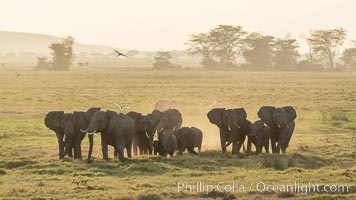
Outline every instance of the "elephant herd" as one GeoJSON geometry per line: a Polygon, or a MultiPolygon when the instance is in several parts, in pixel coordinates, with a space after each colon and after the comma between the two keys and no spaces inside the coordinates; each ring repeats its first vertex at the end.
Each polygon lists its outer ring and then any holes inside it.
{"type": "MultiPolygon", "coordinates": [[[[203,134],[201,130],[195,127],[182,127],[183,118],[180,112],[176,109],[169,109],[164,111],[154,110],[150,113],[145,115],[137,112],[132,111],[126,114],[116,112],[111,110],[103,111],[99,108],[93,107],[84,112],[65,113],[64,111],[51,111],[47,113],[44,120],[46,127],[55,132],[58,140],[58,151],[59,159],[63,159],[67,155],[76,159],[82,159],[81,143],[87,133],[89,141],[88,162],[90,162],[93,149],[94,139],[93,137],[94,133],[100,133],[101,139],[101,147],[104,160],[108,160],[108,145],[114,147],[114,156],[119,158],[120,161],[125,161],[124,150],[130,159],[133,155],[151,154],[163,156],[178,154],[181,156],[186,149],[189,154],[197,154],[194,148],[198,148],[200,154],[203,138],[203,134]],[[156,134],[158,139],[154,140],[156,134]]],[[[271,143],[273,153],[279,153],[281,149],[283,153],[285,153],[294,130],[295,126],[296,111],[293,107],[289,106],[277,108],[270,106],[263,106],[257,113],[260,119],[252,124],[247,118],[247,114],[244,108],[229,109],[221,108],[215,108],[208,112],[207,116],[210,122],[219,128],[222,153],[225,153],[228,146],[232,143],[232,154],[238,154],[247,136],[247,154],[251,155],[251,147],[253,143],[256,148],[256,154],[261,153],[263,147],[269,154],[269,143],[271,143]]]]}
{"type": "Polygon", "coordinates": [[[269,140],[271,144],[273,153],[280,153],[281,149],[283,153],[285,153],[295,128],[295,120],[297,116],[296,111],[292,106],[289,106],[278,108],[271,106],[264,106],[259,109],[257,114],[260,119],[252,124],[247,118],[247,114],[244,108],[229,109],[221,108],[215,108],[208,112],[207,116],[208,116],[210,122],[218,127],[220,132],[220,139],[222,151],[224,153],[226,152],[226,148],[232,143],[232,154],[238,154],[247,136],[247,155],[251,155],[251,147],[253,143],[255,145],[257,154],[262,152],[263,146],[268,154],[269,152],[269,140]]]}

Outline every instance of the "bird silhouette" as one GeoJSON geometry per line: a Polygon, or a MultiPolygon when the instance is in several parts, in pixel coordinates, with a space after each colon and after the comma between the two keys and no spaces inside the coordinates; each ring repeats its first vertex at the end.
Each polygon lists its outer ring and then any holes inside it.
{"type": "Polygon", "coordinates": [[[126,110],[124,109],[128,109],[131,108],[123,104],[120,104],[114,103],[117,107],[118,105],[118,108],[122,111],[126,110]]]}
{"type": "Polygon", "coordinates": [[[113,50],[117,53],[117,57],[121,56],[128,57],[126,55],[116,50],[113,50]]]}
{"type": "Polygon", "coordinates": [[[209,105],[205,108],[210,108],[214,107],[217,103],[217,101],[213,101],[215,102],[211,102],[213,103],[209,105]]]}
{"type": "Polygon", "coordinates": [[[16,77],[24,76],[25,75],[17,72],[15,72],[15,73],[16,77]]]}

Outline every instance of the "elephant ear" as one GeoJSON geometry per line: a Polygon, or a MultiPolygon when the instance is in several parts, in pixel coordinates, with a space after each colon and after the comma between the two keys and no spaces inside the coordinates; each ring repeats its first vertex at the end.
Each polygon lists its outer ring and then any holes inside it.
{"type": "Polygon", "coordinates": [[[284,111],[285,109],[287,121],[288,123],[291,122],[296,119],[297,116],[296,111],[294,108],[295,107],[289,106],[283,107],[284,111]]]}
{"type": "Polygon", "coordinates": [[[272,127],[274,126],[273,119],[273,114],[276,108],[272,106],[264,106],[260,108],[257,114],[259,118],[267,124],[267,126],[272,127]]]}
{"type": "Polygon", "coordinates": [[[219,127],[223,125],[223,113],[225,110],[225,108],[215,108],[211,110],[207,113],[207,116],[210,122],[213,124],[217,125],[219,127]]]}
{"type": "Polygon", "coordinates": [[[150,113],[158,116],[159,116],[163,113],[162,112],[156,109],[155,109],[150,113]]]}
{"type": "Polygon", "coordinates": [[[144,118],[141,113],[136,112],[132,111],[126,114],[126,115],[131,118],[134,122],[135,126],[135,129],[138,131],[144,131],[145,127],[144,129],[144,124],[143,120],[144,118]]]}
{"type": "Polygon", "coordinates": [[[93,115],[97,112],[101,110],[101,108],[99,107],[93,107],[91,108],[90,108],[86,111],[85,115],[85,119],[87,122],[91,122],[90,121],[93,115]]]}
{"type": "Polygon", "coordinates": [[[244,119],[248,118],[247,117],[247,113],[245,109],[243,108],[236,108],[238,109],[234,109],[238,116],[239,116],[244,119]]]}
{"type": "Polygon", "coordinates": [[[107,110],[106,113],[108,120],[107,131],[110,132],[111,132],[116,128],[117,124],[117,113],[113,111],[109,110],[107,110]]]}
{"type": "Polygon", "coordinates": [[[158,125],[160,121],[160,119],[157,115],[149,114],[148,113],[148,117],[149,123],[150,123],[152,128],[155,129],[158,125]]]}
{"type": "Polygon", "coordinates": [[[49,128],[53,130],[60,129],[61,129],[61,122],[64,116],[64,111],[52,111],[48,113],[47,114],[45,117],[44,122],[47,128],[49,128]]]}

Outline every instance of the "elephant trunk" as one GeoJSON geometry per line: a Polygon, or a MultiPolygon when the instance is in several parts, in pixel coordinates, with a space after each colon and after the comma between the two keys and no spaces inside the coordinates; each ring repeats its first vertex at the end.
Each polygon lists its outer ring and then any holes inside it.
{"type": "Polygon", "coordinates": [[[89,135],[88,133],[89,145],[88,158],[88,162],[90,162],[93,148],[93,134],[89,135]]]}
{"type": "Polygon", "coordinates": [[[238,129],[236,127],[232,127],[230,133],[231,131],[231,135],[226,144],[225,147],[227,147],[236,140],[238,129]]]}
{"type": "Polygon", "coordinates": [[[61,136],[59,135],[61,134],[57,134],[58,141],[59,153],[59,159],[63,159],[64,147],[65,145],[63,141],[63,137],[61,136]]]}
{"type": "Polygon", "coordinates": [[[64,141],[62,142],[65,142],[65,147],[64,152],[62,156],[63,157],[67,155],[69,151],[72,151],[72,136],[68,134],[65,134],[63,138],[64,141]]]}

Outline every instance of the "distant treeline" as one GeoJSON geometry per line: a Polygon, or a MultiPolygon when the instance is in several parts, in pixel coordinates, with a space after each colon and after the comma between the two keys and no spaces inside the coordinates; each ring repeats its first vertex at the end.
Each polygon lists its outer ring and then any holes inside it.
{"type": "Polygon", "coordinates": [[[356,42],[353,40],[354,46],[351,48],[345,48],[340,57],[336,57],[339,49],[343,46],[346,39],[346,30],[341,28],[331,29],[315,30],[311,31],[309,36],[305,38],[309,48],[308,56],[301,57],[298,51],[299,45],[296,39],[290,38],[280,38],[255,32],[250,33],[243,30],[241,26],[220,25],[206,33],[191,35],[188,45],[190,53],[202,57],[201,64],[203,68],[240,68],[250,70],[339,70],[356,70],[356,42]],[[334,62],[337,58],[341,62],[334,62]]]}

